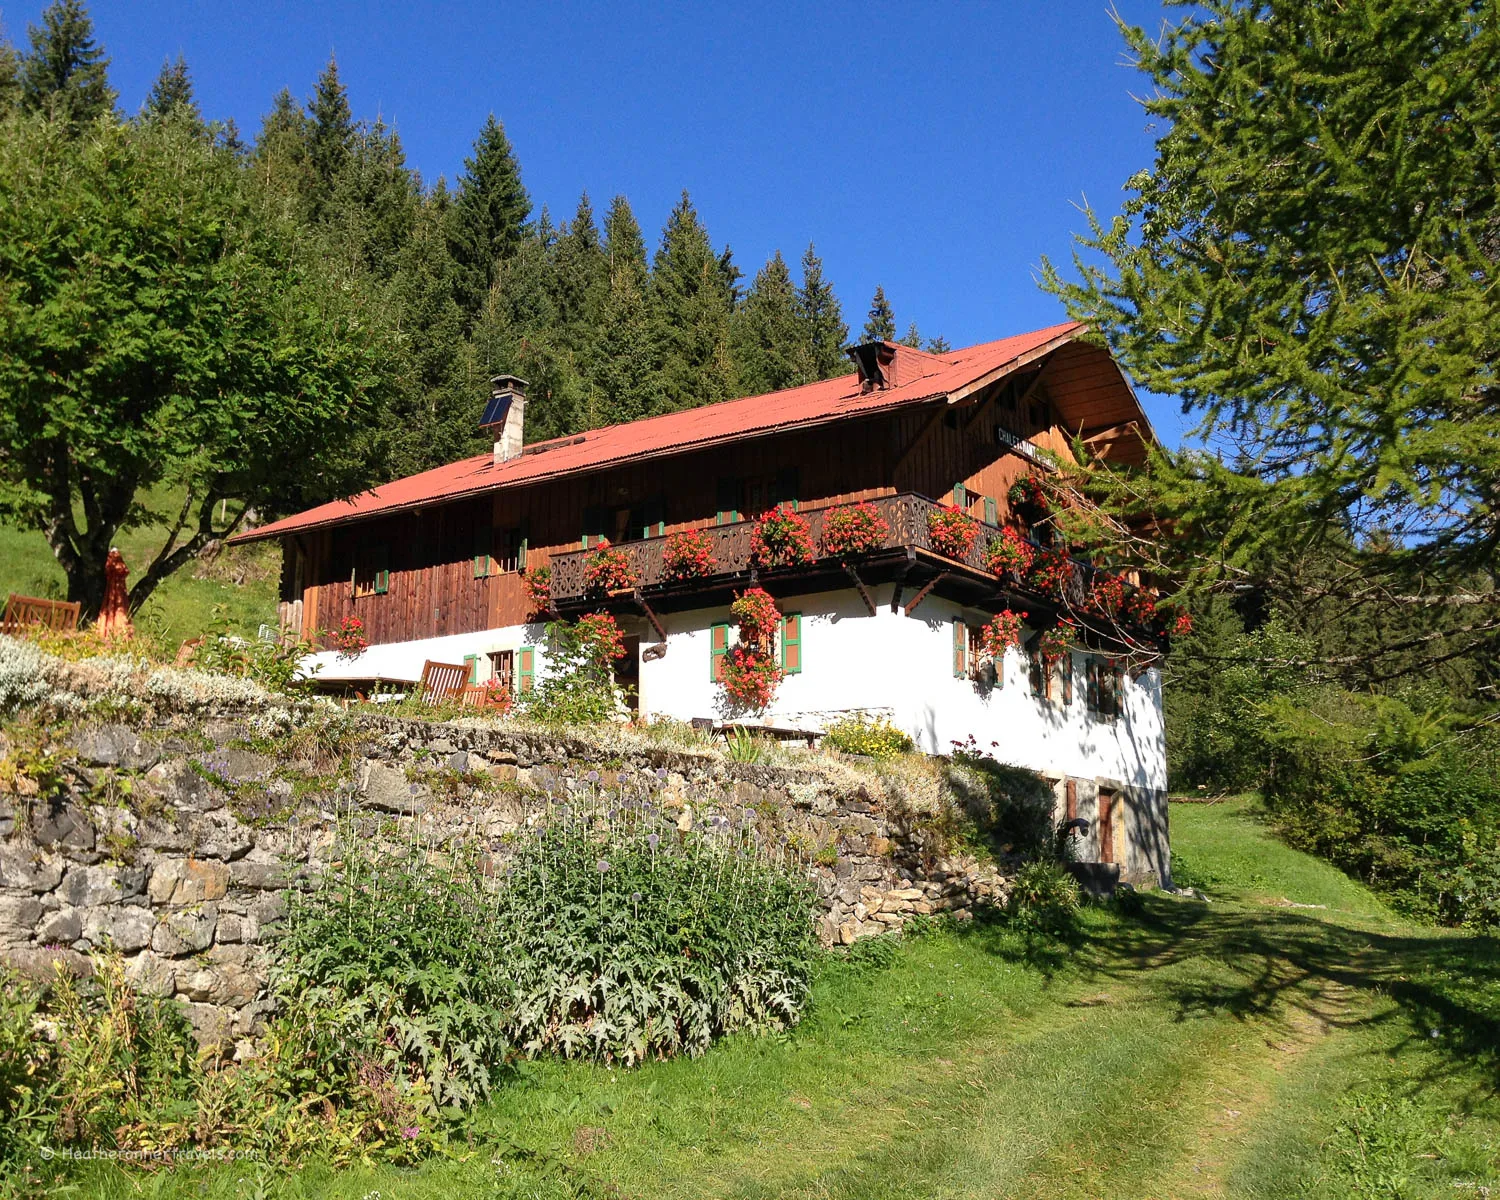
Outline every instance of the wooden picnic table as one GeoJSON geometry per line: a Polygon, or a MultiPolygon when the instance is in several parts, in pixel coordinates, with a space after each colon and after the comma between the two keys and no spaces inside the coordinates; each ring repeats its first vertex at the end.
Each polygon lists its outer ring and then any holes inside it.
{"type": "Polygon", "coordinates": [[[727,743],[732,731],[743,731],[755,736],[771,737],[779,741],[805,740],[809,749],[815,748],[816,739],[823,735],[821,730],[799,729],[756,722],[738,721],[715,721],[710,723],[712,733],[723,737],[727,743]]]}

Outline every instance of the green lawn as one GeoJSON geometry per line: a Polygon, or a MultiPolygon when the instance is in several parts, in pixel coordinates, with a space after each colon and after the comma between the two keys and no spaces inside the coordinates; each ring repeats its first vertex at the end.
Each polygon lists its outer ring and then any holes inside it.
{"type": "Polygon", "coordinates": [[[1407,924],[1330,867],[1281,846],[1264,832],[1249,801],[1173,806],[1174,840],[1211,904],[1151,895],[1135,917],[1094,908],[1068,942],[1032,943],[995,924],[902,941],[886,963],[828,960],[804,1023],[786,1038],[728,1040],[697,1061],[663,1062],[630,1072],[556,1063],[533,1064],[475,1119],[471,1143],[419,1168],[282,1173],[248,1164],[152,1175],[100,1169],[83,1181],[82,1195],[186,1197],[892,1197],[1455,1197],[1500,1185],[1500,944],[1407,924]]]}
{"type": "MultiPolygon", "coordinates": [[[[139,632],[158,640],[164,648],[175,648],[182,640],[203,633],[221,609],[235,630],[253,635],[261,623],[275,623],[279,554],[275,548],[260,545],[224,551],[213,564],[190,563],[160,585],[134,619],[139,632]]],[[[13,592],[59,599],[66,596],[66,580],[41,532],[0,524],[0,596],[13,592]]],[[[165,540],[165,528],[157,522],[120,532],[115,541],[131,570],[130,583],[150,564],[165,540]]],[[[156,511],[168,511],[171,497],[161,496],[152,504],[156,511]]]]}

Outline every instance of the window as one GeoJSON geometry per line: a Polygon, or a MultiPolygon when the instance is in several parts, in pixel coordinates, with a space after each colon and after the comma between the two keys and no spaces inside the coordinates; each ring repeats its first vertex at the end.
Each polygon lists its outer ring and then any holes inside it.
{"type": "Polygon", "coordinates": [[[1045,673],[1042,655],[1034,643],[1026,648],[1028,675],[1028,682],[1032,695],[1041,700],[1050,700],[1049,685],[1050,681],[1045,673]]]}
{"type": "Polygon", "coordinates": [[[525,570],[528,542],[524,527],[516,526],[497,529],[489,526],[481,526],[476,532],[473,566],[473,576],[477,579],[525,570]]]}
{"type": "Polygon", "coordinates": [[[780,665],[787,674],[801,673],[803,657],[801,633],[801,613],[788,613],[783,616],[781,624],[780,649],[780,665]]]}
{"type": "Polygon", "coordinates": [[[351,594],[356,598],[387,593],[389,588],[389,575],[387,547],[381,543],[360,548],[357,554],[354,568],[351,575],[351,594]]]}
{"type": "Polygon", "coordinates": [[[998,512],[997,503],[995,499],[991,497],[982,497],[984,510],[984,523],[994,526],[998,524],[998,512]]]}
{"type": "Polygon", "coordinates": [[[797,509],[800,504],[800,468],[787,466],[772,474],[741,479],[720,478],[717,486],[716,523],[722,525],[745,519],[754,519],[773,508],[786,503],[797,509]]]}
{"type": "Polygon", "coordinates": [[[965,622],[960,618],[955,618],[952,623],[952,671],[955,678],[965,679],[969,678],[969,633],[965,622]]]}
{"type": "Polygon", "coordinates": [[[505,692],[510,693],[514,691],[514,652],[507,650],[488,653],[491,680],[499,685],[505,692]]]}
{"type": "Polygon", "coordinates": [[[954,506],[966,511],[971,501],[967,487],[964,483],[958,482],[953,486],[952,493],[954,506]]]}
{"type": "Polygon", "coordinates": [[[1120,668],[1098,659],[1091,659],[1087,666],[1086,700],[1090,713],[1102,720],[1113,720],[1120,716],[1122,708],[1123,672],[1120,668]]]}

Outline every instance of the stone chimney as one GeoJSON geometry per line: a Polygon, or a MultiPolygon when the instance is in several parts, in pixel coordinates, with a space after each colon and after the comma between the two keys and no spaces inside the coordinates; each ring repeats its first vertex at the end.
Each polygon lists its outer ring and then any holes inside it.
{"type": "Polygon", "coordinates": [[[493,432],[496,438],[494,445],[494,463],[498,465],[521,455],[524,443],[525,381],[511,375],[498,375],[492,378],[492,394],[480,424],[482,428],[493,432]]]}

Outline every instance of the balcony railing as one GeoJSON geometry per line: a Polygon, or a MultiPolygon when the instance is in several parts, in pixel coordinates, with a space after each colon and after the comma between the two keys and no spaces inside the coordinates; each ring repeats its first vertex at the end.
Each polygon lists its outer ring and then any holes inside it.
{"type": "MultiPolygon", "coordinates": [[[[943,506],[930,498],[913,493],[900,493],[868,501],[886,521],[889,531],[880,546],[853,560],[853,564],[910,548],[920,551],[940,568],[945,563],[983,575],[990,575],[986,560],[990,539],[1000,536],[999,528],[964,514],[977,530],[972,546],[962,560],[951,559],[935,550],[932,541],[928,515],[943,506]]],[[[713,575],[686,583],[663,580],[663,553],[666,539],[660,537],[620,544],[616,548],[626,555],[645,593],[665,587],[698,590],[748,574],[753,567],[751,545],[755,520],[708,527],[716,570],[713,575]]],[[[586,599],[585,563],[595,550],[579,550],[552,557],[552,595],[556,603],[565,604],[586,599]]],[[[843,505],[830,505],[801,511],[809,524],[817,561],[812,567],[774,568],[760,572],[769,577],[838,568],[838,559],[822,554],[824,522],[828,513],[843,505]]],[[[1072,560],[1065,587],[1069,600],[1082,600],[1092,568],[1072,560]]],[[[1021,579],[1010,578],[1004,581],[1006,587],[1029,592],[1021,579]]]]}

